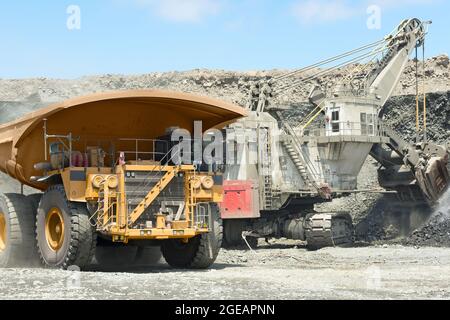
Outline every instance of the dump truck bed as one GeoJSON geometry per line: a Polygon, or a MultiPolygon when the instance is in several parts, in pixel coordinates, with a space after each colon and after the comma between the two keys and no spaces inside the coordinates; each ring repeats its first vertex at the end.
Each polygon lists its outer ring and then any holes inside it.
{"type": "Polygon", "coordinates": [[[209,98],[176,92],[153,90],[132,90],[95,94],[58,103],[29,114],[19,119],[0,126],[0,170],[26,185],[44,190],[45,186],[30,180],[31,176],[38,174],[32,166],[45,160],[45,146],[43,130],[44,119],[49,133],[66,134],[70,133],[75,136],[116,140],[143,138],[154,139],[165,134],[167,128],[176,126],[193,132],[193,121],[202,121],[203,131],[215,127],[221,127],[247,114],[243,108],[229,103],[209,98]]]}

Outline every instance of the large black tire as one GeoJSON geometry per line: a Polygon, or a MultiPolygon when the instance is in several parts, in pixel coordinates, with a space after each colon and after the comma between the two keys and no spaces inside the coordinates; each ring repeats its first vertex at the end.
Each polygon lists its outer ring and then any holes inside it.
{"type": "Polygon", "coordinates": [[[29,200],[34,212],[34,215],[37,216],[37,210],[39,206],[40,200],[42,199],[43,193],[39,193],[35,194],[28,195],[25,197],[29,200]]]}
{"type": "Polygon", "coordinates": [[[82,269],[91,263],[95,251],[96,243],[96,231],[89,221],[89,214],[85,203],[77,203],[68,201],[63,185],[56,185],[48,188],[42,197],[37,211],[36,228],[36,237],[39,256],[43,265],[47,267],[67,269],[71,266],[76,266],[82,269]],[[51,246],[50,238],[46,232],[46,227],[49,216],[55,209],[58,210],[62,226],[64,231],[60,235],[60,246],[56,247],[51,246]]]}
{"type": "Polygon", "coordinates": [[[205,269],[211,266],[216,259],[222,245],[223,233],[222,218],[221,220],[219,210],[216,204],[211,204],[211,215],[212,221],[211,232],[197,236],[191,239],[186,243],[179,239],[172,239],[163,241],[161,248],[163,256],[168,264],[174,268],[205,269]]]}
{"type": "Polygon", "coordinates": [[[35,232],[35,215],[31,204],[24,195],[16,194],[0,194],[0,267],[6,268],[13,267],[17,267],[34,266],[36,261],[36,242],[34,234],[35,232]]]}
{"type": "MultiPolygon", "coordinates": [[[[224,236],[223,247],[226,248],[238,247],[247,246],[242,236],[242,232],[246,229],[247,221],[240,219],[227,219],[223,221],[224,228],[224,236]]],[[[258,243],[258,239],[254,237],[247,237],[246,239],[249,244],[252,248],[256,248],[258,243]]]]}
{"type": "Polygon", "coordinates": [[[37,193],[35,194],[27,195],[26,197],[30,203],[31,207],[32,207],[33,223],[33,231],[34,249],[32,253],[32,266],[39,266],[41,265],[39,257],[37,248],[36,235],[36,222],[37,212],[41,198],[42,198],[43,193],[37,193]]]}

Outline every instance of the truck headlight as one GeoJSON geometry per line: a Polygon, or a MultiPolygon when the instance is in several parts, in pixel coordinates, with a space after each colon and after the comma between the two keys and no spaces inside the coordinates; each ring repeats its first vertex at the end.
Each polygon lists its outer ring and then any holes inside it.
{"type": "Polygon", "coordinates": [[[92,179],[92,184],[94,187],[95,188],[99,189],[104,180],[103,176],[99,175],[95,175],[92,179]]]}
{"type": "Polygon", "coordinates": [[[195,189],[199,189],[201,187],[202,183],[200,178],[198,177],[194,177],[193,179],[192,177],[191,184],[192,182],[192,187],[195,189]]]}
{"type": "Polygon", "coordinates": [[[108,187],[112,189],[116,189],[118,187],[119,181],[117,177],[118,176],[112,175],[107,178],[108,187]]]}
{"type": "Polygon", "coordinates": [[[204,189],[211,189],[214,185],[214,181],[212,177],[210,176],[203,176],[201,180],[202,181],[202,185],[204,189]]]}

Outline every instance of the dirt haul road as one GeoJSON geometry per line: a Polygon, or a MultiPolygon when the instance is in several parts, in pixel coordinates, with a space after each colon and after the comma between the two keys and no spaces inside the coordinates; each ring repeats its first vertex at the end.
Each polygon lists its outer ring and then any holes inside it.
{"type": "Polygon", "coordinates": [[[394,246],[347,248],[327,248],[312,253],[290,241],[279,241],[270,246],[264,245],[254,253],[248,250],[222,250],[216,263],[211,270],[201,271],[185,271],[169,269],[164,263],[150,268],[104,272],[96,271],[94,266],[90,272],[83,272],[37,269],[5,269],[0,271],[0,299],[181,299],[188,297],[195,299],[391,299],[427,299],[431,298],[450,299],[450,248],[421,248],[394,246]]]}

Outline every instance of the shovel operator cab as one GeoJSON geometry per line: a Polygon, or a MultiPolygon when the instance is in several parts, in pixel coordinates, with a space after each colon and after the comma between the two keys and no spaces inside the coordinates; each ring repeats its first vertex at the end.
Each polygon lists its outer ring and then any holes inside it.
{"type": "Polygon", "coordinates": [[[193,121],[202,120],[204,129],[219,127],[244,115],[244,109],[218,101],[179,93],[155,91],[133,91],[98,95],[74,100],[50,107],[9,124],[0,127],[1,169],[22,183],[43,190],[42,194],[30,196],[4,194],[0,199],[1,236],[0,265],[5,267],[25,263],[37,255],[45,266],[67,268],[74,264],[82,268],[91,263],[94,255],[99,264],[132,264],[147,261],[150,247],[161,247],[161,252],[168,264],[178,268],[208,268],[215,260],[222,243],[222,224],[217,205],[222,199],[222,175],[212,170],[202,170],[191,164],[176,164],[177,149],[167,133],[167,128],[179,127],[193,131],[193,121]]]}

